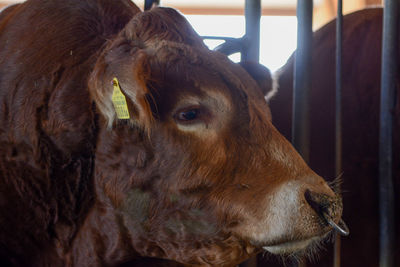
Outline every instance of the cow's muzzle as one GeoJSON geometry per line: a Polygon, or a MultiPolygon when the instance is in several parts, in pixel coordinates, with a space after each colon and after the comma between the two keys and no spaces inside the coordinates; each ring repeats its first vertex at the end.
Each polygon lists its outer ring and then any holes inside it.
{"type": "Polygon", "coordinates": [[[349,230],[347,226],[341,218],[339,213],[341,213],[342,209],[342,201],[340,197],[332,197],[324,194],[318,193],[313,192],[309,190],[306,190],[304,195],[307,202],[312,208],[322,219],[326,224],[331,226],[335,231],[344,236],[349,235],[349,230]]]}

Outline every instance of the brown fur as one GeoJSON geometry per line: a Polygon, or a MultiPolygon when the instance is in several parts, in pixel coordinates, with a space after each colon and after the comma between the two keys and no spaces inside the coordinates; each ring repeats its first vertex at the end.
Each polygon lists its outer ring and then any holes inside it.
{"type": "Polygon", "coordinates": [[[184,18],[172,9],[158,8],[143,13],[129,1],[31,0],[5,11],[0,24],[0,263],[13,266],[141,266],[145,264],[234,266],[257,252],[263,247],[312,238],[322,238],[330,229],[303,197],[306,190],[331,198],[332,214],[337,221],[341,215],[341,201],[320,177],[316,175],[271,124],[269,109],[257,84],[239,65],[233,63],[223,55],[208,50],[184,18]],[[121,120],[117,118],[111,102],[112,87],[111,80],[118,77],[129,108],[131,120],[121,120]],[[196,123],[177,120],[180,112],[195,105],[201,111],[196,123]],[[281,233],[275,235],[276,220],[289,222],[289,227],[281,233]],[[296,199],[294,210],[285,211],[285,197],[296,199]],[[299,185],[292,192],[278,194],[293,184],[299,185]],[[297,222],[292,227],[291,218],[297,222]]]}

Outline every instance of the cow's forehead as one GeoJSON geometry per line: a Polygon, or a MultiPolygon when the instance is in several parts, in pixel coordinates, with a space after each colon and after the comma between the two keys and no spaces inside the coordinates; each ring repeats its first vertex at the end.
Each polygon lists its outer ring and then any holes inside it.
{"type": "Polygon", "coordinates": [[[160,72],[158,75],[167,80],[174,80],[175,82],[190,83],[199,88],[214,90],[219,90],[225,93],[240,95],[244,94],[250,97],[260,98],[260,91],[255,81],[237,64],[232,62],[223,54],[203,48],[187,46],[188,45],[167,41],[163,41],[147,48],[154,62],[152,71],[160,72]]]}

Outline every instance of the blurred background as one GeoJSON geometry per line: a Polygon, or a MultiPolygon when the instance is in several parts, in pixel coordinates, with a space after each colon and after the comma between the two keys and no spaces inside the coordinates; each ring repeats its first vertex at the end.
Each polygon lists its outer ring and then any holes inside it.
{"type": "MultiPolygon", "coordinates": [[[[292,52],[296,49],[297,31],[296,8],[297,0],[262,0],[261,36],[260,45],[260,63],[268,67],[271,71],[275,71],[284,64],[292,52]]],[[[175,8],[181,11],[187,18],[199,34],[203,36],[215,36],[238,37],[243,36],[245,30],[244,9],[244,0],[161,0],[161,5],[175,8]]],[[[317,29],[335,17],[337,2],[336,0],[314,0],[314,6],[313,29],[317,29]]],[[[382,5],[382,0],[352,0],[350,1],[343,1],[343,12],[346,14],[370,6],[382,5]]],[[[0,0],[0,9],[14,3],[23,2],[15,0],[0,0]]],[[[206,44],[212,49],[223,41],[216,40],[205,40],[206,44]]],[[[144,6],[144,0],[133,0],[142,10],[144,6]]],[[[231,59],[238,62],[240,58],[238,54],[234,54],[231,59]]]]}

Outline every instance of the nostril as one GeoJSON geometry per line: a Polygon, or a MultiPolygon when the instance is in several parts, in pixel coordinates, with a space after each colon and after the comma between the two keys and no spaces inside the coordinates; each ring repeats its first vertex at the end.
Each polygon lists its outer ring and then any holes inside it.
{"type": "Polygon", "coordinates": [[[334,218],[337,217],[338,209],[341,210],[342,205],[339,198],[333,198],[324,194],[315,193],[307,189],[304,194],[305,199],[314,211],[328,224],[334,229],[342,235],[346,236],[349,235],[349,230],[347,226],[341,218],[338,223],[335,223],[334,218]]]}
{"type": "Polygon", "coordinates": [[[329,212],[329,208],[331,201],[332,203],[332,198],[327,196],[326,195],[313,192],[307,189],[304,194],[304,196],[307,202],[313,209],[318,215],[322,216],[322,212],[323,213],[329,212]]]}

